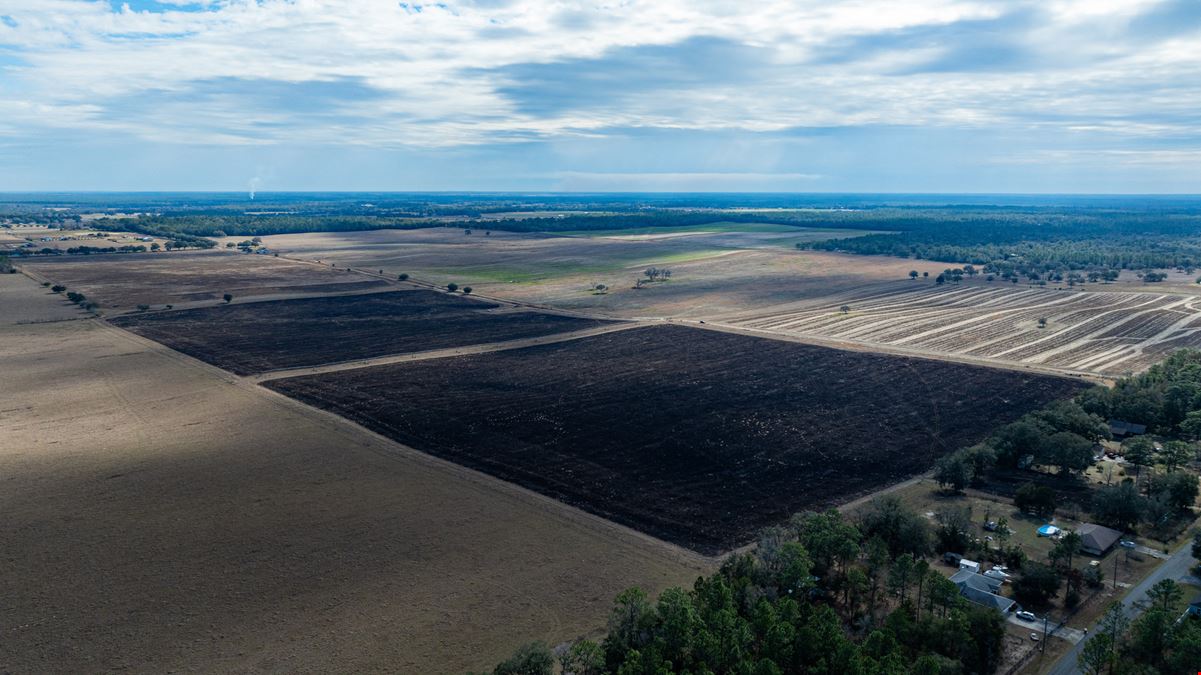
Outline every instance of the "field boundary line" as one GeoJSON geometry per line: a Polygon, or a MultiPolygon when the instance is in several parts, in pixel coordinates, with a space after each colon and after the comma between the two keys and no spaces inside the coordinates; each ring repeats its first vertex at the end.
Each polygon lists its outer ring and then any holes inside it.
{"type": "Polygon", "coordinates": [[[626,321],[583,330],[535,337],[417,352],[387,355],[365,359],[358,359],[310,366],[273,370],[245,376],[241,379],[249,382],[258,383],[301,376],[322,374],[409,362],[488,353],[569,341],[651,325],[647,322],[626,321]]]}

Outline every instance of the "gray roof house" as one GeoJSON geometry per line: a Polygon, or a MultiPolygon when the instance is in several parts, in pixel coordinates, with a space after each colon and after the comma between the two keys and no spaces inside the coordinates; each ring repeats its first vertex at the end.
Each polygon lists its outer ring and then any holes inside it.
{"type": "Polygon", "coordinates": [[[1121,537],[1121,532],[1110,528],[1090,523],[1080,525],[1076,532],[1081,538],[1081,551],[1096,556],[1103,556],[1121,537]]]}
{"type": "Polygon", "coordinates": [[[1143,435],[1146,431],[1146,425],[1133,423],[1122,420],[1110,419],[1108,424],[1111,434],[1116,437],[1132,435],[1143,435]]]}
{"type": "Polygon", "coordinates": [[[1016,604],[1014,600],[1001,596],[997,594],[1002,584],[1001,580],[995,579],[967,570],[961,570],[951,577],[951,581],[958,587],[961,595],[969,601],[979,605],[992,608],[1002,613],[1010,612],[1016,604]]]}

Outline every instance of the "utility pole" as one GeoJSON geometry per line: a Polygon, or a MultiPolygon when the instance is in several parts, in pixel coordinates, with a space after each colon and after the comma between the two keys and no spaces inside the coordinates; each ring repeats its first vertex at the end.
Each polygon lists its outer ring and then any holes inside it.
{"type": "Polygon", "coordinates": [[[1044,625],[1043,638],[1041,642],[1040,649],[1040,653],[1045,651],[1046,642],[1047,638],[1048,628],[1049,613],[1044,614],[1044,625]]]}

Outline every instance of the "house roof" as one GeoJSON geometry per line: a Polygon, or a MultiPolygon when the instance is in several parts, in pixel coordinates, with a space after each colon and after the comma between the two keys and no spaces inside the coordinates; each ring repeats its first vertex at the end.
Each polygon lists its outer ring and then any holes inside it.
{"type": "Polygon", "coordinates": [[[1107,550],[1120,539],[1122,533],[1114,529],[1091,523],[1087,523],[1080,526],[1075,532],[1080,535],[1082,542],[1081,549],[1088,553],[1099,555],[1107,550]]]}
{"type": "Polygon", "coordinates": [[[1015,600],[984,591],[979,590],[970,587],[962,586],[960,590],[962,596],[971,602],[984,606],[993,608],[1000,612],[1008,612],[1015,605],[1015,600]]]}
{"type": "Polygon", "coordinates": [[[1146,427],[1145,425],[1128,422],[1123,420],[1111,419],[1108,423],[1111,433],[1117,435],[1126,435],[1130,434],[1139,435],[1146,433],[1146,427]]]}
{"type": "Polygon", "coordinates": [[[966,569],[961,570],[951,577],[951,581],[961,588],[961,592],[966,588],[970,588],[976,591],[988,593],[994,593],[999,590],[1003,582],[999,579],[995,579],[966,569]]]}

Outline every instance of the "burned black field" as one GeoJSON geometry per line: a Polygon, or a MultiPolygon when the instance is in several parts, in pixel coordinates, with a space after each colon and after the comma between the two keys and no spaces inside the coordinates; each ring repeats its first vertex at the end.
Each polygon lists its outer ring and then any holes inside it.
{"type": "Polygon", "coordinates": [[[414,290],[367,294],[270,301],[145,314],[124,315],[110,320],[113,324],[240,375],[382,356],[541,336],[598,327],[603,321],[524,311],[495,311],[501,305],[430,290],[414,290]]]}
{"type": "Polygon", "coordinates": [[[558,343],[484,354],[382,366],[271,381],[266,386],[310,404],[338,413],[409,446],[512,482],[654,536],[710,555],[748,542],[759,529],[801,510],[832,506],[928,469],[939,455],[982,439],[992,429],[1052,400],[1073,394],[1086,384],[1068,379],[930,360],[854,352],[665,324],[558,343]]]}

